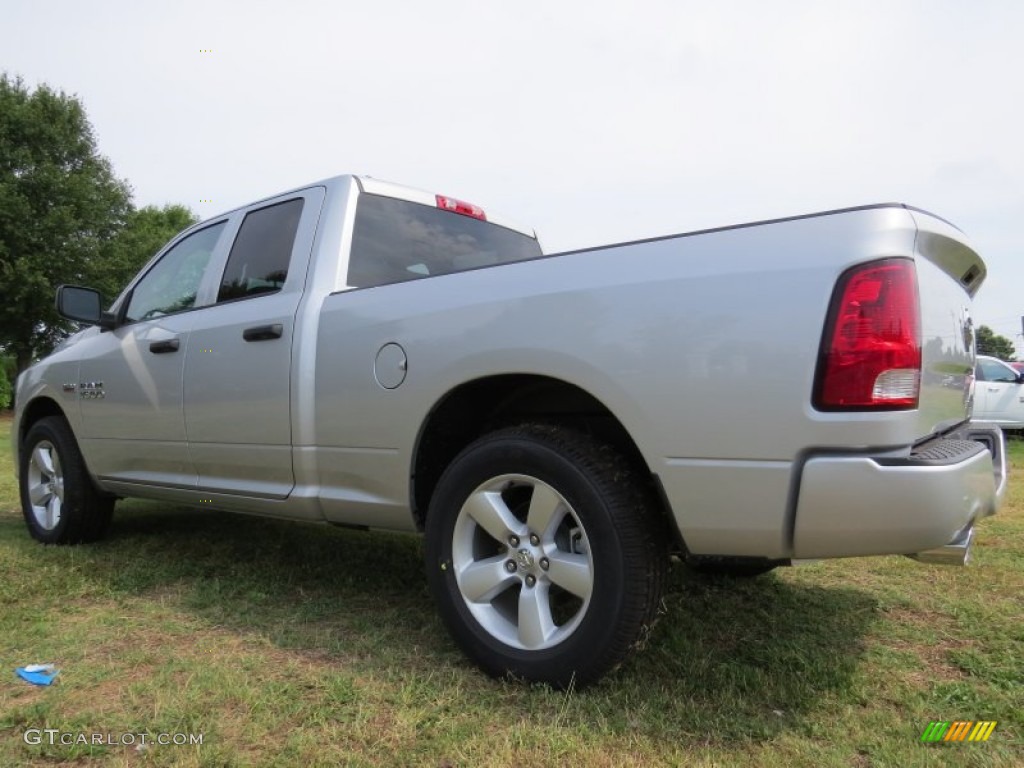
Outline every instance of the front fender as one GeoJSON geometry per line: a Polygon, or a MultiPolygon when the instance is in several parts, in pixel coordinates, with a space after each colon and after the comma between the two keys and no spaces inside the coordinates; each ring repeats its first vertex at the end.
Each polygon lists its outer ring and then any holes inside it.
{"type": "Polygon", "coordinates": [[[59,413],[65,418],[74,433],[78,434],[81,421],[78,399],[77,384],[79,377],[79,362],[70,358],[65,360],[47,358],[22,372],[16,381],[16,398],[11,433],[12,455],[16,475],[20,464],[20,443],[25,432],[33,422],[44,416],[59,413]],[[65,391],[64,384],[73,385],[73,389],[65,391]]]}

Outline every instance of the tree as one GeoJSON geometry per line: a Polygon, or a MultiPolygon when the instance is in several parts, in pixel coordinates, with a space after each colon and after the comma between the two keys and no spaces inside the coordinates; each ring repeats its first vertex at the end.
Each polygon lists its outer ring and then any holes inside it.
{"type": "Polygon", "coordinates": [[[988,326],[980,325],[976,332],[976,340],[977,354],[990,356],[1009,361],[1015,361],[1015,349],[1013,341],[1006,337],[996,334],[988,326]]]}
{"type": "Polygon", "coordinates": [[[186,206],[175,204],[161,207],[149,206],[134,210],[128,214],[125,225],[114,238],[104,259],[97,261],[93,266],[90,285],[100,290],[106,299],[113,299],[146,262],[177,233],[197,222],[199,218],[186,206]]]}
{"type": "Polygon", "coordinates": [[[0,410],[10,408],[13,404],[12,400],[13,388],[14,360],[10,355],[0,354],[0,410]]]}
{"type": "Polygon", "coordinates": [[[46,352],[72,326],[56,314],[53,304],[54,287],[61,283],[85,284],[109,281],[112,269],[105,259],[111,255],[116,235],[127,226],[131,211],[130,186],[114,176],[109,161],[98,153],[92,129],[79,99],[42,85],[31,92],[20,78],[13,79],[0,75],[0,348],[14,355],[16,371],[21,372],[35,356],[46,352]]]}

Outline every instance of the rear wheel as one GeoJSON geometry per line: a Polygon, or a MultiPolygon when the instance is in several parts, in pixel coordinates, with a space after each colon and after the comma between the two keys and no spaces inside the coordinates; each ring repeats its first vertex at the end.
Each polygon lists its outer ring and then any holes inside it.
{"type": "Polygon", "coordinates": [[[71,544],[97,540],[104,534],[112,516],[114,499],[101,494],[93,485],[71,430],[63,419],[57,416],[49,416],[33,424],[20,448],[19,480],[23,512],[30,534],[38,541],[54,544],[71,544]]]}
{"type": "Polygon", "coordinates": [[[614,450],[564,428],[542,425],[527,425],[499,431],[470,445],[448,466],[435,491],[427,518],[426,551],[429,581],[440,611],[454,639],[473,660],[492,676],[507,675],[562,687],[587,685],[624,659],[639,643],[656,615],[668,560],[654,503],[644,479],[614,450]]]}

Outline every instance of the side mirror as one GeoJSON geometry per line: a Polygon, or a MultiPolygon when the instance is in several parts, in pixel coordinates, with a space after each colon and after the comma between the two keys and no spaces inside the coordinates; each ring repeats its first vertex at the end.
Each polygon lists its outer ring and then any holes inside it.
{"type": "Polygon", "coordinates": [[[101,296],[97,290],[85,287],[69,285],[62,285],[57,288],[56,299],[56,309],[60,315],[71,320],[91,325],[99,325],[106,329],[114,328],[115,323],[114,318],[108,313],[101,311],[101,296]]]}

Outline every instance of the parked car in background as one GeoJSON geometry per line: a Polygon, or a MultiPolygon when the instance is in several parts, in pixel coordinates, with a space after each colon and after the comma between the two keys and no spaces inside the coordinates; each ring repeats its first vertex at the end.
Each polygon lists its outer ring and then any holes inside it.
{"type": "Polygon", "coordinates": [[[973,415],[973,421],[996,425],[1004,429],[1019,430],[1024,428],[1024,373],[1011,364],[989,356],[977,356],[975,370],[975,396],[973,415]]]}

